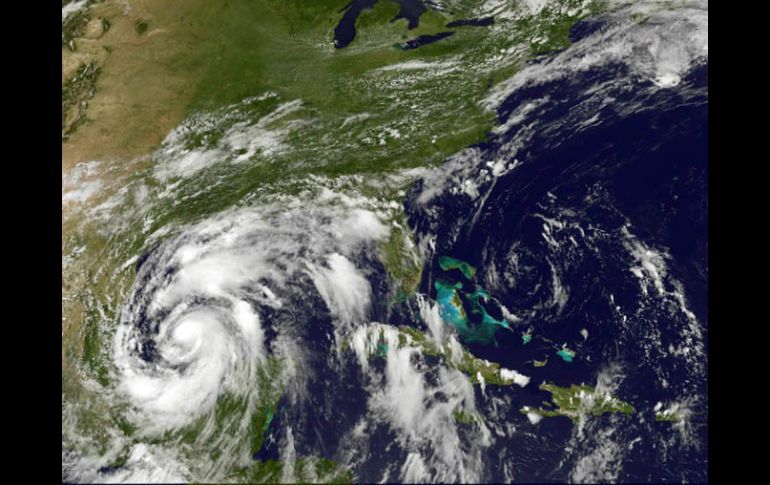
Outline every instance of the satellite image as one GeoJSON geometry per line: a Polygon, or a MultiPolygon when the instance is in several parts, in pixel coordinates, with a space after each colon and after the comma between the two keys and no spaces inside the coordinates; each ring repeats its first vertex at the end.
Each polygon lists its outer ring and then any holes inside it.
{"type": "Polygon", "coordinates": [[[708,1],[685,0],[62,0],[61,47],[62,279],[61,383],[62,483],[703,483],[708,481],[708,1]]]}

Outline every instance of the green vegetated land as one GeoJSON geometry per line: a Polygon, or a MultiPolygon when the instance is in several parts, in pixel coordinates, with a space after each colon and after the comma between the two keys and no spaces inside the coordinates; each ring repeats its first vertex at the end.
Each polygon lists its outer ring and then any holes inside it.
{"type": "MultiPolygon", "coordinates": [[[[497,363],[476,357],[461,345],[459,347],[459,354],[454,353],[447,336],[439,347],[427,334],[416,328],[404,326],[400,327],[390,327],[398,331],[398,346],[418,348],[423,355],[434,358],[438,358],[446,365],[462,372],[468,376],[473,384],[485,384],[509,386],[514,384],[514,379],[501,374],[502,367],[497,363]]],[[[386,358],[390,349],[385,340],[383,327],[375,327],[369,337],[377,342],[374,353],[377,357],[386,358]]],[[[350,350],[350,342],[342,344],[346,349],[350,350]]]]}
{"type": "MultiPolygon", "coordinates": [[[[82,209],[104,202],[122,190],[144,187],[149,192],[140,209],[133,191],[112,206],[109,220],[122,222],[112,230],[80,208],[63,221],[62,255],[79,254],[63,271],[63,402],[73,405],[77,430],[106,451],[109,429],[116,429],[128,444],[139,441],[123,407],[80,383],[88,378],[104,389],[114,389],[109,343],[120,307],[133,279],[133,266],[123,264],[146,249],[147,237],[158,229],[191,223],[238,204],[252,196],[269,197],[271,193],[299,194],[316,184],[314,177],[340,181],[363,195],[401,203],[412,178],[385,180],[403,169],[436,165],[450,155],[483,139],[495,123],[495,112],[483,109],[480,103],[498,83],[512,76],[527,59],[568,46],[569,26],[604,7],[601,1],[581,9],[582,1],[566,0],[537,14],[498,19],[489,27],[457,27],[453,36],[411,51],[393,45],[421,35],[446,31],[446,22],[474,16],[483,1],[462,2],[450,12],[425,11],[418,28],[408,31],[405,20],[390,22],[398,10],[396,3],[382,0],[358,17],[356,39],[345,49],[334,49],[332,35],[347,0],[229,0],[177,2],[142,2],[130,13],[108,0],[91,4],[63,22],[62,47],[68,56],[85,55],[79,45],[103,47],[102,57],[85,58],[62,84],[62,150],[101,155],[106,188],[82,209]],[[238,163],[219,163],[193,174],[179,174],[160,181],[155,169],[165,163],[157,150],[166,132],[149,136],[144,132],[158,120],[174,120],[174,110],[181,112],[182,138],[188,151],[219,150],[222,159],[246,158],[238,163]],[[282,149],[274,154],[231,147],[225,134],[254,125],[279,137],[282,149]],[[147,152],[129,160],[115,157],[129,141],[146,140],[147,152]],[[278,109],[294,102],[299,107],[286,116],[275,116],[278,109]],[[115,66],[116,59],[133,59],[137,65],[115,66]],[[157,196],[173,184],[174,197],[157,196]],[[367,176],[367,184],[347,177],[367,176]]],[[[237,396],[222,396],[214,411],[216,435],[232,433],[244,415],[252,416],[243,447],[259,450],[283,390],[265,383],[259,404],[237,396]]],[[[407,298],[415,292],[422,270],[404,217],[392,219],[390,237],[382,246],[382,260],[399,290],[398,298],[407,298]]],[[[499,365],[473,357],[468,351],[453,357],[447,345],[439,349],[416,329],[401,329],[427,355],[439,357],[479,383],[510,385],[513,380],[502,377],[499,365]]],[[[300,457],[292,473],[301,480],[351,481],[353,477],[324,458],[300,457]]],[[[233,472],[234,480],[273,481],[287,472],[281,463],[263,462],[233,472]]],[[[202,422],[157,439],[182,442],[188,448],[220,452],[211,442],[201,443],[202,422]]],[[[576,411],[571,401],[557,392],[553,400],[566,416],[576,411]]],[[[442,264],[472,278],[474,268],[446,259],[442,264]]],[[[266,380],[281,373],[274,362],[265,369],[266,380]]],[[[87,446],[62,436],[68,447],[87,446]]],[[[459,423],[474,419],[458,410],[459,423]]],[[[125,452],[116,457],[115,466],[125,462],[125,452]]]]}
{"type": "Polygon", "coordinates": [[[526,406],[521,409],[522,414],[533,413],[542,417],[565,416],[576,422],[580,421],[582,415],[589,415],[600,416],[606,413],[619,413],[630,415],[636,411],[630,404],[606,393],[597,393],[596,388],[586,385],[572,385],[568,387],[562,387],[547,383],[542,383],[539,388],[552,394],[548,408],[533,408],[526,406]]]}

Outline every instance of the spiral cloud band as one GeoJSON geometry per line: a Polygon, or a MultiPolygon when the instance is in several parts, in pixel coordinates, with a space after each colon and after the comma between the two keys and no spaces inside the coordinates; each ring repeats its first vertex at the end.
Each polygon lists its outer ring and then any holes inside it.
{"type": "MultiPolygon", "coordinates": [[[[156,248],[141,262],[132,295],[124,309],[114,343],[114,356],[121,379],[121,389],[136,408],[136,418],[146,432],[158,432],[186,425],[212,410],[219,396],[228,394],[258,397],[255,373],[266,357],[264,321],[260,314],[267,311],[275,314],[289,311],[288,302],[310,290],[318,293],[337,322],[341,324],[364,319],[370,298],[369,283],[351,260],[366,243],[383,237],[387,232],[375,213],[361,209],[346,211],[291,211],[274,214],[243,209],[204,222],[183,231],[156,248]]],[[[301,324],[302,315],[293,315],[295,324],[301,324]]]]}

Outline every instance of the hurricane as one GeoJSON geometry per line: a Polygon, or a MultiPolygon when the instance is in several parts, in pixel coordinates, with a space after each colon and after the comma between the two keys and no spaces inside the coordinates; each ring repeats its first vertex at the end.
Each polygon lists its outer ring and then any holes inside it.
{"type": "MultiPolygon", "coordinates": [[[[63,235],[63,310],[62,480],[69,483],[289,483],[702,482],[708,479],[708,3],[704,1],[381,1],[243,5],[184,12],[201,22],[191,34],[159,14],[125,12],[138,43],[166,42],[208,49],[205,63],[184,50],[168,62],[175,76],[201,76],[194,100],[136,156],[82,160],[62,173],[63,235]]],[[[118,14],[90,2],[63,5],[63,23],[91,11],[94,20],[118,14]]],[[[90,129],[88,123],[72,127],[72,145],[90,129]]]]}

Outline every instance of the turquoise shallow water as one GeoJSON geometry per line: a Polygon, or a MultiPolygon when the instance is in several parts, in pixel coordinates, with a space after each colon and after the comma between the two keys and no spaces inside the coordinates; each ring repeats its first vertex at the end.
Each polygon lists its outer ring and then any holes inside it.
{"type": "MultiPolygon", "coordinates": [[[[455,328],[463,342],[487,345],[496,344],[495,335],[501,328],[511,329],[509,322],[505,319],[497,318],[491,314],[489,310],[499,303],[480,285],[475,285],[475,290],[469,293],[461,291],[464,287],[462,282],[449,283],[438,279],[434,284],[440,313],[446,324],[455,328]]],[[[447,272],[446,277],[450,278],[455,275],[454,269],[459,270],[465,279],[471,280],[476,274],[475,268],[465,261],[445,256],[441,256],[438,261],[442,270],[447,272]]]]}

